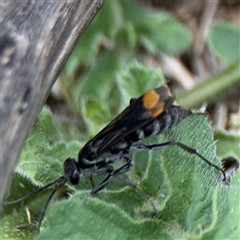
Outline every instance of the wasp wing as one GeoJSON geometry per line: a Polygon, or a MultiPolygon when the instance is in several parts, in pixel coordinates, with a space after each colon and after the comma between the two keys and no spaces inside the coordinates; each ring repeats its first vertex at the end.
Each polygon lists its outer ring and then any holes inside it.
{"type": "Polygon", "coordinates": [[[93,158],[101,154],[106,151],[113,146],[118,142],[129,134],[140,128],[152,120],[160,115],[166,109],[170,107],[174,101],[174,98],[170,94],[169,89],[165,86],[157,88],[147,92],[139,98],[133,100],[127,108],[121,113],[111,122],[92,139],[90,140],[94,149],[93,158]]]}

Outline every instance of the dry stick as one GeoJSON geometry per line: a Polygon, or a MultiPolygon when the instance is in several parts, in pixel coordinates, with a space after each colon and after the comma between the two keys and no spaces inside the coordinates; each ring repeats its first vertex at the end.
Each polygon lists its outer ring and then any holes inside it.
{"type": "Polygon", "coordinates": [[[204,10],[203,14],[201,18],[200,26],[194,41],[193,52],[193,65],[194,69],[197,74],[201,79],[205,76],[206,78],[206,73],[202,59],[202,55],[204,51],[204,49],[206,45],[206,38],[210,28],[215,13],[218,5],[218,0],[215,1],[207,0],[204,5],[204,10]]]}

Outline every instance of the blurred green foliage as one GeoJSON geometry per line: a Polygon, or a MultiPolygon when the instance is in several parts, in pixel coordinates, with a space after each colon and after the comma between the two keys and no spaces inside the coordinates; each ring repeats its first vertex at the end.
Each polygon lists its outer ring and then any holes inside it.
{"type": "Polygon", "coordinates": [[[234,25],[230,23],[223,21],[216,21],[211,27],[210,31],[208,35],[208,40],[207,38],[209,48],[215,56],[216,56],[227,65],[232,65],[235,63],[240,61],[240,46],[239,42],[240,36],[240,29],[234,25]]]}

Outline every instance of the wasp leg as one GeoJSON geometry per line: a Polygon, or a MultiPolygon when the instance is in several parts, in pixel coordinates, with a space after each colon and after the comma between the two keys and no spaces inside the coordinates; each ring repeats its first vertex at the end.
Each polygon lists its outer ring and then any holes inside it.
{"type": "Polygon", "coordinates": [[[112,169],[112,166],[109,166],[102,172],[106,171],[107,173],[107,169],[111,171],[108,175],[103,181],[103,182],[93,189],[91,193],[92,196],[101,190],[111,181],[113,177],[115,177],[124,184],[137,190],[141,196],[147,200],[151,205],[153,209],[153,217],[155,217],[157,213],[156,207],[148,195],[140,189],[137,185],[138,184],[133,183],[130,181],[122,177],[121,174],[122,174],[129,171],[133,166],[133,163],[131,158],[128,158],[126,164],[125,164],[121,167],[115,170],[112,169]]]}
{"type": "Polygon", "coordinates": [[[92,196],[101,190],[111,181],[114,176],[127,172],[131,169],[133,165],[132,163],[132,159],[130,158],[129,158],[126,164],[125,164],[121,167],[115,170],[111,167],[113,166],[108,166],[109,168],[107,169],[106,167],[106,171],[109,170],[112,172],[109,172],[108,176],[96,187],[92,190],[91,194],[92,196]]]}
{"type": "Polygon", "coordinates": [[[132,148],[132,150],[139,151],[146,149],[153,150],[159,150],[165,147],[176,146],[177,146],[191,154],[193,154],[199,157],[200,158],[210,166],[211,166],[222,172],[223,176],[223,180],[221,181],[225,181],[226,180],[226,176],[224,170],[219,167],[216,165],[212,163],[201,155],[201,154],[198,153],[196,149],[190,147],[180,142],[174,141],[170,141],[168,142],[167,142],[159,144],[148,145],[140,144],[134,144],[132,148]]]}
{"type": "Polygon", "coordinates": [[[149,195],[148,195],[138,187],[138,185],[132,182],[120,175],[115,175],[115,176],[119,181],[128,186],[138,191],[139,194],[144,198],[145,198],[145,200],[149,202],[153,210],[152,218],[153,216],[154,218],[157,214],[157,211],[155,206],[152,200],[151,200],[149,195]]]}
{"type": "Polygon", "coordinates": [[[91,175],[90,174],[89,179],[91,183],[92,189],[96,188],[95,187],[94,181],[93,180],[93,176],[91,175]]]}

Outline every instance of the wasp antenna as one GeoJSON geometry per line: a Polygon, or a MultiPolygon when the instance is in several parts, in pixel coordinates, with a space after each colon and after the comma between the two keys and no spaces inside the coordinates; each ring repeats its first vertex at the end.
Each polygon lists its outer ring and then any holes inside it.
{"type": "Polygon", "coordinates": [[[41,224],[43,220],[47,207],[52,198],[58,189],[64,185],[67,181],[69,179],[62,177],[61,177],[57,180],[59,180],[59,185],[53,190],[48,199],[47,202],[46,202],[43,210],[38,224],[38,230],[40,230],[41,224]]]}
{"type": "Polygon", "coordinates": [[[44,190],[57,183],[59,183],[65,179],[65,178],[66,177],[62,176],[60,177],[56,180],[55,180],[52,182],[42,187],[37,190],[26,195],[18,199],[13,201],[9,201],[5,202],[6,205],[10,205],[18,203],[25,200],[26,199],[30,198],[31,196],[35,195],[40,192],[44,190]]]}

